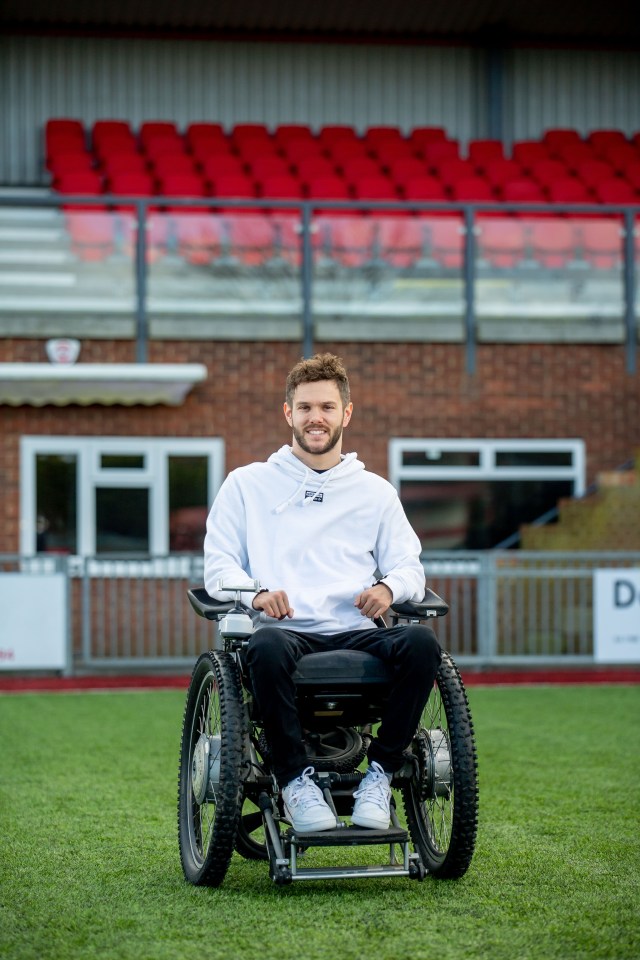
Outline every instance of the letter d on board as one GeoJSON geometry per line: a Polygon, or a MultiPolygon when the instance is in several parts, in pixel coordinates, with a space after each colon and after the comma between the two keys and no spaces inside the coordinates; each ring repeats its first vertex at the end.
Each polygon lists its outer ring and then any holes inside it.
{"type": "Polygon", "coordinates": [[[616,580],[614,584],[614,605],[617,607],[628,607],[633,603],[635,596],[635,591],[634,584],[627,580],[616,580]]]}

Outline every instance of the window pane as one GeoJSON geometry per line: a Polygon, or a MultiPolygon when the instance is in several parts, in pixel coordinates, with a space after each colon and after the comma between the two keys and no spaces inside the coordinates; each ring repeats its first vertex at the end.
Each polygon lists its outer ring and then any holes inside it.
{"type": "Polygon", "coordinates": [[[467,451],[441,450],[436,446],[424,450],[403,452],[402,462],[404,466],[454,467],[475,467],[480,465],[480,455],[478,451],[467,451]]]}
{"type": "Polygon", "coordinates": [[[149,553],[149,491],[145,488],[104,488],[96,488],[96,553],[128,553],[132,552],[149,553]]]}
{"type": "Polygon", "coordinates": [[[493,548],[517,531],[522,524],[531,522],[555,506],[560,498],[572,496],[572,485],[570,481],[500,481],[406,481],[401,484],[401,498],[408,517],[420,539],[425,550],[480,549],[493,548]]]}
{"type": "Polygon", "coordinates": [[[573,452],[568,450],[560,451],[507,451],[496,451],[496,466],[501,467],[573,467],[573,452]]]}
{"type": "Polygon", "coordinates": [[[144,469],[145,465],[145,459],[144,455],[107,455],[103,454],[100,458],[100,465],[102,469],[144,469]]]}
{"type": "Polygon", "coordinates": [[[76,506],[77,484],[77,458],[73,455],[49,455],[39,454],[36,458],[36,542],[34,546],[37,552],[55,552],[76,554],[77,550],[77,523],[76,506]]]}
{"type": "Polygon", "coordinates": [[[168,462],[169,502],[169,552],[202,552],[208,506],[208,458],[203,456],[192,457],[169,457],[168,462]]]}

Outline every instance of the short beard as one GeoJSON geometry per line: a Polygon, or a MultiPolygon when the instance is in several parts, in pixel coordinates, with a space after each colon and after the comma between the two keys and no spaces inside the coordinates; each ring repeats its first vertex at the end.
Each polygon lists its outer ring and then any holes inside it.
{"type": "Polygon", "coordinates": [[[301,449],[312,455],[322,455],[327,453],[334,449],[342,435],[343,427],[339,426],[328,436],[326,444],[323,448],[318,449],[314,449],[309,446],[304,436],[303,432],[299,431],[294,428],[293,433],[294,437],[301,449]]]}

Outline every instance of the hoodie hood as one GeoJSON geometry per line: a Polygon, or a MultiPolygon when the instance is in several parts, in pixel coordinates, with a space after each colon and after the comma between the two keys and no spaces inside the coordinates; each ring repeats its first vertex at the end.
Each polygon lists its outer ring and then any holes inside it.
{"type": "Polygon", "coordinates": [[[341,456],[340,462],[333,467],[319,473],[308,467],[292,453],[292,448],[288,445],[283,445],[280,449],[272,454],[267,462],[276,466],[298,483],[292,494],[274,508],[273,512],[277,514],[281,513],[294,503],[301,501],[303,507],[307,507],[319,493],[327,486],[364,469],[364,463],[358,460],[355,452],[341,456]],[[311,481],[320,482],[320,486],[314,489],[310,496],[306,489],[311,481]]]}

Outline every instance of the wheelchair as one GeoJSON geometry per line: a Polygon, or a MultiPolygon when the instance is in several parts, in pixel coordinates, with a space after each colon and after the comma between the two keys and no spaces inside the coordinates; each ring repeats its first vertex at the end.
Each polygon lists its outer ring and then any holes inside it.
{"type": "MultiPolygon", "coordinates": [[[[188,590],[189,603],[200,617],[217,622],[221,648],[204,653],[196,662],[188,688],[181,737],[178,783],[178,834],[181,863],[186,880],[195,885],[217,887],[224,881],[234,850],[247,859],[268,862],[270,878],[280,887],[299,880],[395,876],[448,879],[463,877],[471,862],[475,846],[478,810],[477,760],[473,726],[463,682],[451,656],[444,652],[434,686],[413,739],[405,754],[405,765],[392,778],[391,824],[387,830],[362,829],[343,821],[351,812],[354,792],[364,775],[359,769],[386,701],[390,680],[387,664],[368,653],[348,650],[307,654],[299,660],[295,674],[296,694],[310,764],[328,805],[334,810],[339,826],[331,831],[297,834],[285,819],[280,792],[270,767],[270,754],[242,656],[253,631],[253,621],[240,601],[240,587],[220,587],[235,594],[235,601],[217,602],[201,587],[188,590]],[[316,848],[374,846],[383,847],[386,857],[380,864],[308,865],[316,848]]],[[[420,603],[398,603],[390,608],[391,626],[446,615],[449,605],[429,589],[420,603]]]]}

